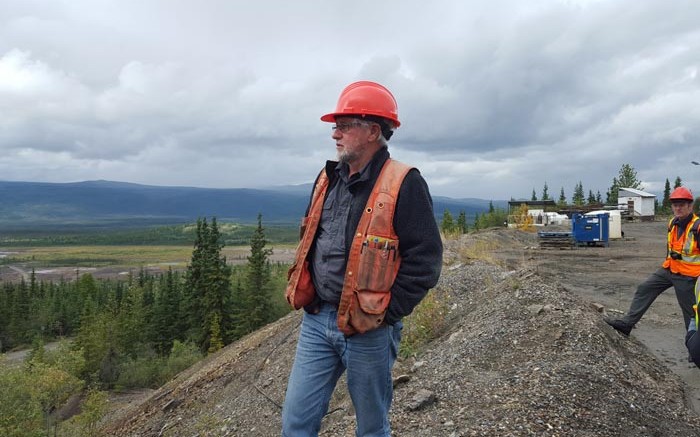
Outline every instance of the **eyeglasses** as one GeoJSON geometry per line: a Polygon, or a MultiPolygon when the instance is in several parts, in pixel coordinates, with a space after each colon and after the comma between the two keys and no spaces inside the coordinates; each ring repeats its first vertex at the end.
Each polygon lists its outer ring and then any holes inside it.
{"type": "Polygon", "coordinates": [[[364,122],[360,121],[353,121],[355,122],[345,123],[339,123],[331,127],[333,131],[339,130],[342,133],[347,133],[352,127],[359,126],[364,126],[368,125],[364,122]]]}

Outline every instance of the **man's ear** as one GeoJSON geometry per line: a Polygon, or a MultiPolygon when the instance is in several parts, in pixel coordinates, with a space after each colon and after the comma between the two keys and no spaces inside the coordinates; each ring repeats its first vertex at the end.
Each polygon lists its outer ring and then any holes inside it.
{"type": "Polygon", "coordinates": [[[381,129],[379,125],[373,123],[371,126],[371,131],[374,136],[374,141],[378,141],[380,136],[381,136],[381,129]]]}

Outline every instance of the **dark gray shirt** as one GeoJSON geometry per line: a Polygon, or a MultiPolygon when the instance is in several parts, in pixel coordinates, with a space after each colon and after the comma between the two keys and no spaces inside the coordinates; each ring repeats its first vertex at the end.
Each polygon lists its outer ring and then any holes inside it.
{"type": "Polygon", "coordinates": [[[368,165],[358,173],[349,178],[349,169],[347,164],[340,164],[335,170],[338,175],[338,180],[325,199],[316,238],[314,251],[311,264],[314,287],[320,299],[337,305],[340,301],[347,261],[346,241],[345,232],[350,209],[353,203],[352,185],[358,182],[369,178],[368,165]]]}

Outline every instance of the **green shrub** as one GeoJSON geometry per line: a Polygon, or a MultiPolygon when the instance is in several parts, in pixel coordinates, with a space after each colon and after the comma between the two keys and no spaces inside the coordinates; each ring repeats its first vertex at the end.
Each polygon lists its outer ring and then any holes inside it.
{"type": "Polygon", "coordinates": [[[61,424],[59,428],[59,435],[67,437],[92,437],[97,435],[98,425],[106,413],[109,406],[108,393],[92,388],[87,391],[84,401],[82,402],[80,414],[72,417],[67,421],[61,424]]]}
{"type": "Polygon", "coordinates": [[[406,357],[417,354],[426,343],[442,334],[446,326],[446,318],[448,310],[448,295],[444,292],[436,290],[430,292],[414,310],[412,314],[404,319],[404,328],[399,353],[400,357],[406,357]]]}
{"type": "Polygon", "coordinates": [[[190,342],[183,343],[177,340],[175,340],[166,364],[164,373],[161,378],[165,381],[170,379],[181,371],[186,369],[197,362],[202,359],[202,355],[198,347],[194,344],[190,342]]]}
{"type": "Polygon", "coordinates": [[[31,382],[28,374],[24,368],[4,366],[0,363],[0,399],[0,435],[10,437],[26,437],[47,435],[40,405],[31,395],[29,388],[31,382]]]}
{"type": "Polygon", "coordinates": [[[144,387],[157,388],[164,382],[162,369],[165,365],[165,358],[159,357],[141,357],[136,359],[130,358],[120,364],[119,369],[119,376],[116,382],[115,386],[122,389],[142,388],[144,387]]]}

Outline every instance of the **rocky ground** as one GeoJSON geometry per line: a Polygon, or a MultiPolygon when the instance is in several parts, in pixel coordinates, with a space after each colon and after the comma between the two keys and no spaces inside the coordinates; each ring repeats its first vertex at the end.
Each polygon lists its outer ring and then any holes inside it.
{"type": "MultiPolygon", "coordinates": [[[[700,419],[691,405],[696,396],[692,383],[700,373],[685,361],[681,317],[672,292],[662,296],[628,339],[603,323],[600,308],[612,312],[626,309],[636,284],[657,266],[664,254],[664,223],[625,225],[626,240],[612,242],[610,247],[558,250],[538,248],[536,235],[505,229],[485,231],[446,243],[445,269],[436,291],[445,296],[449,309],[445,331],[413,358],[400,360],[395,367],[396,388],[391,418],[395,436],[659,436],[700,435],[700,419]]],[[[242,339],[183,373],[162,388],[115,411],[102,431],[109,436],[278,436],[280,431],[280,408],[293,355],[300,317],[298,311],[242,339]]],[[[351,403],[341,383],[322,428],[322,436],[353,436],[354,417],[351,403]]]]}

